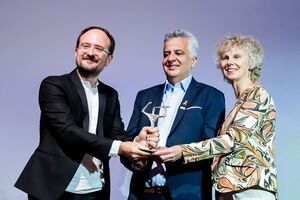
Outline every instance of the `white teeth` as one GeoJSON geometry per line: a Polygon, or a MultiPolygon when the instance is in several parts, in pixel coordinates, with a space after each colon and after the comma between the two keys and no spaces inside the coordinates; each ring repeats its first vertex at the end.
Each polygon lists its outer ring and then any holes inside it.
{"type": "Polygon", "coordinates": [[[226,71],[231,71],[236,70],[236,68],[226,67],[225,68],[226,71]]]}

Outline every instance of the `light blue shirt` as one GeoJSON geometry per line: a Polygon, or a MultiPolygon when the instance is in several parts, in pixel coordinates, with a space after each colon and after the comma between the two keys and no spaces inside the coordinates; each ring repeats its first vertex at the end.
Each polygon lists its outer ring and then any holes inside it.
{"type": "MultiPolygon", "coordinates": [[[[158,119],[157,127],[159,128],[160,139],[157,146],[166,146],[167,140],[179,107],[192,79],[192,74],[186,78],[173,86],[173,85],[166,81],[164,89],[163,99],[161,105],[162,106],[167,107],[166,110],[160,108],[160,115],[166,115],[158,119]]],[[[145,186],[147,187],[160,186],[164,186],[166,182],[165,175],[165,171],[166,169],[164,164],[160,163],[153,162],[152,171],[156,175],[146,182],[145,186]]]]}

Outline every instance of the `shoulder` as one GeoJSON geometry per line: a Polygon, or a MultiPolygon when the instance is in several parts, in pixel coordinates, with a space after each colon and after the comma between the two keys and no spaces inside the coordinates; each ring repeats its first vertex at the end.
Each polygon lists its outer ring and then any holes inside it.
{"type": "Polygon", "coordinates": [[[66,79],[67,78],[69,74],[65,74],[61,75],[50,75],[44,78],[43,81],[45,80],[46,81],[61,80],[66,79]]]}
{"type": "Polygon", "coordinates": [[[47,84],[60,85],[66,83],[70,80],[70,74],[65,74],[61,75],[51,75],[44,78],[41,83],[43,84],[47,84]]]}
{"type": "Polygon", "coordinates": [[[273,101],[271,96],[269,92],[263,87],[261,86],[256,87],[255,89],[250,92],[249,97],[251,99],[253,99],[260,102],[273,101]]]}
{"type": "Polygon", "coordinates": [[[200,82],[197,81],[193,79],[190,85],[190,87],[194,87],[195,88],[201,92],[205,93],[209,95],[216,96],[214,95],[220,96],[224,96],[223,92],[222,92],[216,88],[210,85],[200,82]]]}
{"type": "Polygon", "coordinates": [[[247,93],[246,102],[251,102],[252,107],[254,106],[252,105],[257,105],[256,109],[262,110],[275,109],[275,105],[272,97],[268,91],[263,87],[259,85],[249,92],[249,94],[248,95],[247,93]]]}

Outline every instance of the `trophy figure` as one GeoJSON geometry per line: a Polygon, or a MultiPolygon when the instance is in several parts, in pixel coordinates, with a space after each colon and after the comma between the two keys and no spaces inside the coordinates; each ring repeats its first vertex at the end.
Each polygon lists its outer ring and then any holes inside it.
{"type": "MultiPolygon", "coordinates": [[[[151,104],[152,104],[152,102],[148,102],[144,107],[142,110],[142,114],[143,112],[148,118],[150,122],[151,127],[155,127],[155,124],[159,117],[160,118],[166,117],[167,108],[169,108],[169,106],[160,106],[154,107],[152,108],[152,112],[150,113],[148,113],[145,111],[147,107],[151,104]],[[162,113],[161,111],[160,113],[160,109],[163,109],[162,113]]],[[[152,148],[148,146],[147,149],[144,150],[151,153],[154,152],[154,148],[153,150],[152,148]]]]}

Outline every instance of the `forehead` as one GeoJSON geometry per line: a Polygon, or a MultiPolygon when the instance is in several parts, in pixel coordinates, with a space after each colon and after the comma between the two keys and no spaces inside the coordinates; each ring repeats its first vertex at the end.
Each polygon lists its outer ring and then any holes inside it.
{"type": "Polygon", "coordinates": [[[188,42],[187,38],[182,37],[178,37],[176,38],[172,38],[164,42],[164,48],[165,52],[167,50],[182,50],[186,51],[188,48],[188,42]]]}
{"type": "Polygon", "coordinates": [[[96,29],[92,29],[83,34],[80,38],[80,43],[89,43],[97,45],[100,45],[104,47],[108,47],[110,43],[110,40],[106,34],[101,30],[96,29]]]}

